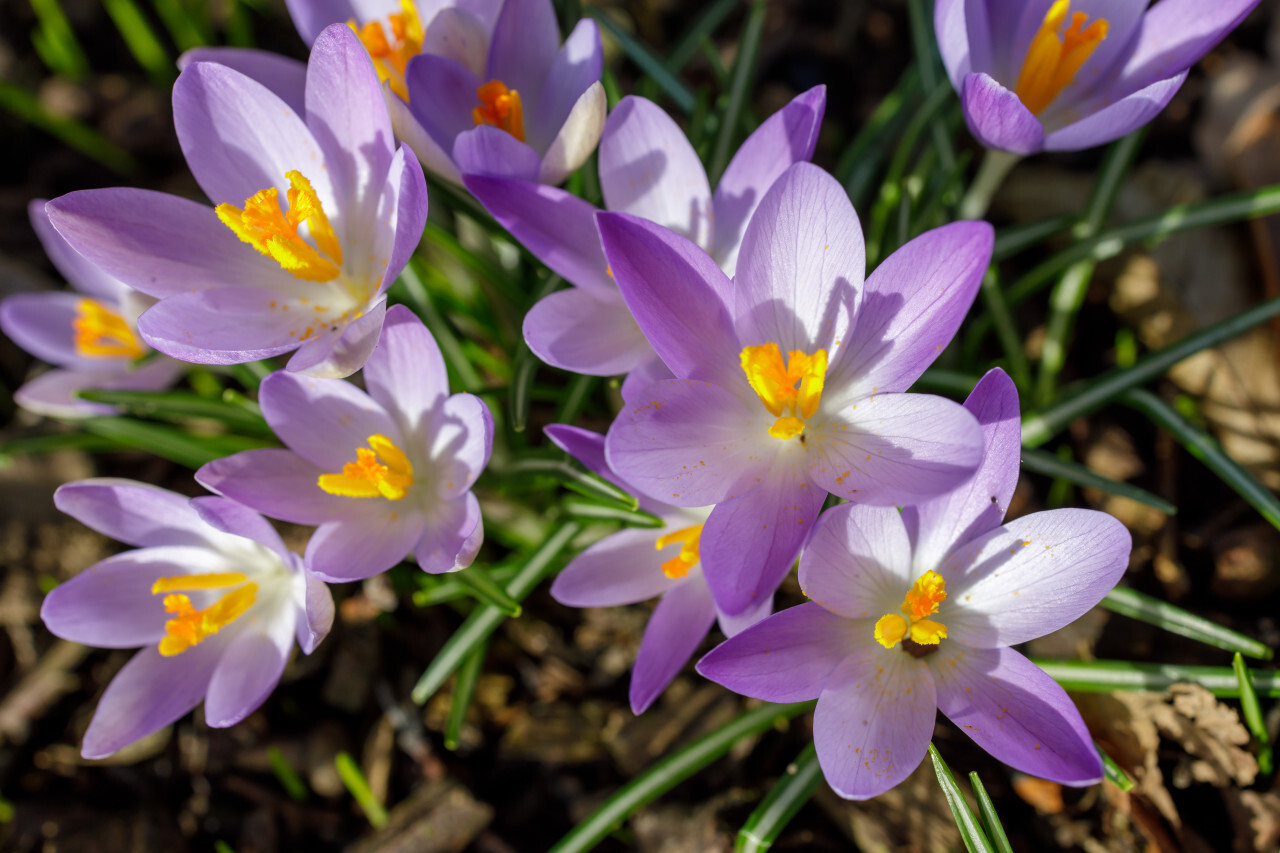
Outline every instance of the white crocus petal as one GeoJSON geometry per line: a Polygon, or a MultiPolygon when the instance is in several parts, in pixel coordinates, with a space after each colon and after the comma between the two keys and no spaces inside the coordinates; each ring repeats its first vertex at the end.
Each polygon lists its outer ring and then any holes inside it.
{"type": "Polygon", "coordinates": [[[602,84],[597,81],[579,96],[563,125],[543,156],[538,179],[542,183],[556,185],[562,182],[585,163],[598,144],[603,130],[607,109],[607,102],[602,84]]]}

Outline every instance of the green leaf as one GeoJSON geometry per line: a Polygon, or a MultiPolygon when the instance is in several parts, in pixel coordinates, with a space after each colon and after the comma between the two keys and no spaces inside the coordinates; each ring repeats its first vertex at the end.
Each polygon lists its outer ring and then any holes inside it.
{"type": "Polygon", "coordinates": [[[993,251],[993,263],[1002,260],[1039,244],[1049,237],[1064,231],[1071,227],[1075,220],[1069,215],[1062,215],[1036,222],[1013,225],[1000,229],[996,234],[993,251]]]}
{"type": "Polygon", "coordinates": [[[31,0],[31,7],[39,22],[39,27],[33,34],[33,41],[40,41],[36,46],[42,59],[51,71],[74,80],[82,79],[90,73],[90,65],[58,0],[31,0]]]}
{"type": "MultiPolygon", "coordinates": [[[[416,607],[424,608],[440,604],[453,602],[471,596],[471,589],[459,580],[456,572],[443,575],[431,575],[423,573],[415,568],[417,582],[420,588],[412,593],[411,600],[416,607]]],[[[506,584],[516,573],[519,567],[511,566],[499,566],[489,571],[490,578],[496,582],[506,584]]]]}
{"type": "Polygon", "coordinates": [[[9,457],[24,455],[36,455],[58,452],[64,450],[74,450],[91,453],[115,451],[120,449],[120,444],[113,439],[82,432],[63,432],[46,435],[39,435],[15,439],[0,444],[0,461],[7,462],[9,457]]]}
{"type": "Polygon", "coordinates": [[[290,798],[297,802],[304,802],[308,796],[308,786],[289,762],[277,746],[270,746],[267,750],[267,757],[273,772],[283,788],[290,798]]]}
{"type": "Polygon", "coordinates": [[[567,488],[585,497],[612,503],[631,511],[637,511],[639,507],[639,500],[619,487],[597,475],[581,470],[568,462],[541,458],[527,458],[514,463],[500,473],[505,477],[526,474],[548,475],[556,478],[567,488]]]}
{"type": "MultiPolygon", "coordinates": [[[[444,645],[420,678],[412,692],[413,702],[424,704],[479,645],[486,642],[494,630],[508,617],[499,607],[483,603],[475,609],[444,645]]],[[[506,592],[515,602],[520,602],[546,577],[555,569],[557,557],[581,528],[576,522],[566,522],[533,554],[507,585],[506,592]]]]}
{"type": "Polygon", "coordinates": [[[691,26],[686,29],[671,49],[664,63],[664,67],[674,76],[679,74],[698,52],[700,45],[705,38],[709,37],[740,4],[742,0],[716,0],[704,10],[691,26]]]}
{"type": "Polygon", "coordinates": [[[976,771],[971,771],[969,775],[971,786],[978,804],[980,814],[985,832],[997,853],[1013,853],[1012,849],[993,803],[976,771]]]}
{"type": "Polygon", "coordinates": [[[906,68],[893,89],[879,104],[850,144],[846,146],[833,174],[844,186],[856,209],[864,209],[866,195],[882,162],[907,125],[923,97],[918,69],[914,63],[906,68]]]}
{"type": "Polygon", "coordinates": [[[746,102],[747,92],[753,77],[767,9],[766,0],[753,0],[739,41],[728,94],[728,101],[721,118],[721,122],[707,174],[712,186],[717,184],[730,159],[741,113],[746,102]]]}
{"type": "MultiPolygon", "coordinates": [[[[933,23],[932,6],[931,0],[908,0],[908,10],[911,27],[913,50],[920,73],[923,90],[928,98],[940,91],[954,98],[952,87],[941,71],[941,65],[933,23]]],[[[938,154],[943,172],[955,169],[956,158],[950,133],[944,123],[935,114],[929,120],[932,143],[938,154]]]]}
{"type": "Polygon", "coordinates": [[[1273,768],[1273,754],[1269,735],[1258,697],[1253,685],[1251,675],[1240,652],[1236,652],[1233,658],[1233,669],[1236,675],[1240,693],[1240,698],[1244,720],[1257,745],[1257,760],[1259,771],[1264,775],[1270,775],[1273,768]]]}
{"type": "Polygon", "coordinates": [[[522,605],[507,594],[506,590],[497,585],[490,575],[483,567],[473,565],[456,573],[457,578],[480,602],[493,606],[509,617],[516,618],[522,614],[522,605]]]}
{"type": "Polygon", "coordinates": [[[964,797],[957,781],[935,747],[931,742],[928,749],[938,780],[967,850],[971,853],[994,853],[994,849],[964,797]]]}
{"type": "Polygon", "coordinates": [[[211,44],[213,40],[212,33],[208,31],[207,22],[192,14],[187,4],[179,0],[152,0],[152,4],[174,43],[181,52],[211,44]]]}
{"type": "Polygon", "coordinates": [[[680,112],[687,114],[693,111],[695,103],[695,97],[664,65],[644,44],[623,29],[604,9],[590,8],[587,12],[619,45],[624,53],[670,98],[680,112]]]}
{"type": "Polygon", "coordinates": [[[1176,515],[1176,506],[1138,487],[1098,475],[1085,466],[1040,450],[1024,448],[1021,455],[1022,465],[1026,470],[1049,477],[1065,479],[1080,486],[1127,498],[1154,508],[1169,515],[1176,515]]]}
{"type": "Polygon", "coordinates": [[[1116,587],[1105,596],[1101,604],[1109,610],[1156,626],[1162,629],[1215,647],[1269,661],[1273,656],[1272,650],[1264,644],[1209,620],[1148,595],[1126,587],[1116,587]]]}
{"type": "Polygon", "coordinates": [[[550,853],[584,853],[594,847],[635,812],[724,755],[741,739],[764,732],[813,708],[814,701],[785,705],[767,704],[746,712],[702,738],[669,754],[650,768],[634,778],[611,797],[590,816],[574,828],[552,849],[550,853]]]}
{"type": "Polygon", "coordinates": [[[630,510],[611,504],[603,504],[570,498],[563,501],[561,505],[566,512],[578,518],[594,521],[616,521],[633,527],[654,529],[663,528],[665,521],[649,513],[637,510],[630,510]]]}
{"type": "Polygon", "coordinates": [[[388,815],[381,802],[377,799],[355,760],[346,751],[339,751],[334,760],[336,769],[342,782],[364,813],[370,824],[376,829],[383,829],[388,824],[388,815]]]}
{"type": "Polygon", "coordinates": [[[1095,748],[1102,760],[1105,780],[1114,784],[1122,791],[1127,793],[1133,789],[1134,783],[1124,770],[1103,750],[1095,744],[1095,748]]]}
{"type": "Polygon", "coordinates": [[[83,429],[96,435],[111,439],[124,448],[147,452],[192,469],[196,469],[214,460],[245,450],[278,445],[274,442],[243,436],[230,435],[198,436],[177,428],[123,417],[104,417],[78,420],[74,422],[83,429]]]}
{"type": "Polygon", "coordinates": [[[176,68],[159,38],[134,0],[102,0],[104,8],[112,19],[130,51],[140,66],[159,84],[169,84],[176,73],[176,68]]]}
{"type": "MultiPolygon", "coordinates": [[[[1237,698],[1241,693],[1236,674],[1231,667],[1200,666],[1101,660],[1088,662],[1076,661],[1035,659],[1032,661],[1058,682],[1064,689],[1080,692],[1107,692],[1122,690],[1164,691],[1176,683],[1185,682],[1198,684],[1218,697],[1237,698]]],[[[1280,698],[1280,673],[1273,671],[1253,672],[1253,685],[1256,691],[1270,698],[1280,698]]]]}
{"type": "Polygon", "coordinates": [[[438,345],[450,374],[466,392],[477,393],[483,390],[484,382],[465,354],[454,332],[433,302],[424,282],[421,258],[413,255],[395,283],[404,292],[408,304],[423,321],[438,345]]]}
{"type": "Polygon", "coordinates": [[[772,847],[777,838],[799,811],[811,798],[822,779],[822,772],[817,759],[815,744],[810,742],[786,771],[752,813],[739,831],[735,846],[735,853],[762,853],[772,847]]]}
{"type": "Polygon", "coordinates": [[[233,396],[222,400],[213,400],[195,393],[183,391],[156,392],[84,390],[75,395],[82,399],[116,406],[132,414],[144,417],[180,421],[196,418],[215,420],[235,430],[268,438],[274,438],[274,434],[256,404],[242,397],[233,396]]]}
{"type": "Polygon", "coordinates": [[[11,113],[22,121],[42,130],[87,157],[124,176],[132,176],[141,170],[139,164],[131,155],[92,128],[76,120],[53,115],[46,110],[35,95],[6,80],[0,79],[0,108],[11,113]]]}
{"type": "Polygon", "coordinates": [[[487,640],[474,648],[458,670],[452,695],[444,732],[444,746],[451,751],[457,751],[467,711],[472,701],[488,648],[487,640]]]}

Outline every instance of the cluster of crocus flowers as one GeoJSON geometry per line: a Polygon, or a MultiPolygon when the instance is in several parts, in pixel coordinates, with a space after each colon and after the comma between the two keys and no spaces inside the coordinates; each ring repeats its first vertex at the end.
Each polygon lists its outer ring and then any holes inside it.
{"type": "Polygon", "coordinates": [[[1258,5],[1259,0],[1164,0],[1148,8],[1148,1],[1040,0],[1012,4],[998,0],[937,0],[934,23],[940,50],[952,83],[961,98],[969,129],[984,146],[1024,156],[1044,150],[1079,150],[1118,139],[1147,123],[1167,105],[1187,77],[1188,69],[1230,32],[1258,5]]]}
{"type": "Polygon", "coordinates": [[[136,326],[137,316],[154,301],[100,270],[71,249],[50,224],[41,199],[29,204],[29,219],[50,260],[76,292],[21,293],[0,301],[0,329],[28,352],[56,366],[18,388],[13,397],[21,407],[38,414],[68,418],[115,414],[114,407],[77,398],[77,392],[86,390],[153,391],[165,389],[182,376],[183,364],[152,351],[140,338],[136,326]]]}
{"type": "Polygon", "coordinates": [[[954,491],[904,510],[845,503],[822,515],[800,560],[800,583],[811,602],[779,612],[723,643],[700,661],[698,672],[738,693],[781,703],[817,699],[813,732],[820,764],[831,787],[844,798],[865,799],[887,791],[908,776],[924,757],[939,710],[997,759],[1023,772],[1073,786],[1102,781],[1102,765],[1081,716],[1061,686],[1010,646],[1039,637],[1078,619],[1115,585],[1129,564],[1130,536],[1117,520],[1101,512],[1069,508],[1040,512],[1001,524],[1019,474],[1020,422],[1016,389],[998,369],[984,377],[965,404],[982,426],[985,457],[972,479],[954,491]]]}
{"type": "Polygon", "coordinates": [[[178,359],[205,364],[240,363],[292,352],[287,369],[318,376],[346,376],[358,369],[376,343],[386,307],[384,294],[406,263],[422,233],[428,203],[421,168],[406,148],[396,149],[378,81],[368,54],[349,28],[336,24],[318,37],[307,68],[303,116],[270,90],[233,69],[199,61],[186,66],[174,87],[174,122],[189,167],[216,208],[166,194],[128,188],[80,191],[49,202],[49,219],[74,250],[105,272],[159,301],[140,316],[137,327],[147,344],[178,359]]]}

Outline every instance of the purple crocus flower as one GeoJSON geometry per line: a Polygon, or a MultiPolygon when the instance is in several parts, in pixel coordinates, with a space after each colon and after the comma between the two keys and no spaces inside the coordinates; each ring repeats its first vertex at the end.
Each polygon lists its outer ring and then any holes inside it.
{"type": "Polygon", "coordinates": [[[318,38],[307,69],[305,119],[262,85],[227,67],[199,61],[186,67],[174,87],[175,124],[188,164],[217,210],[189,200],[145,190],[122,188],[76,192],[48,203],[49,218],[74,249],[113,276],[160,301],[138,320],[142,336],[156,349],[183,360],[214,364],[241,363],[294,351],[287,369],[318,376],[344,377],[358,369],[375,345],[385,312],[385,292],[406,263],[421,235],[428,206],[422,169],[404,147],[396,152],[383,97],[367,52],[348,28],[336,24],[318,38]]]}
{"type": "MultiPolygon", "coordinates": [[[[708,252],[728,275],[733,276],[745,226],[770,185],[792,164],[811,158],[825,106],[825,85],[804,92],[768,119],[747,139],[729,164],[713,195],[700,159],[680,128],[658,105],[633,95],[621,100],[609,116],[599,145],[599,175],[607,209],[647,219],[682,235],[708,252]]],[[[636,372],[623,386],[623,396],[655,379],[670,377],[632,317],[613,280],[592,220],[598,208],[560,189],[508,178],[466,175],[466,187],[530,251],[575,287],[546,296],[526,314],[523,334],[533,352],[550,365],[578,373],[603,376],[636,372]]]]}
{"type": "Polygon", "coordinates": [[[984,377],[965,404],[982,425],[986,455],[974,478],[957,490],[899,513],[895,508],[845,504],[823,514],[800,560],[800,583],[812,602],[780,612],[720,645],[697,664],[701,674],[744,695],[782,703],[817,699],[813,730],[819,761],[832,788],[844,798],[865,799],[887,791],[908,776],[925,756],[938,709],[997,759],[1023,772],[1073,786],[1100,782],[1103,768],[1079,713],[1060,685],[1011,647],[1063,627],[1100,601],[1122,576],[1128,564],[1130,536],[1121,523],[1104,513],[1078,509],[1050,510],[1000,524],[1019,477],[1020,430],[1017,393],[1009,378],[997,369],[984,377]]]}
{"type": "Polygon", "coordinates": [[[203,485],[277,519],[320,527],[309,541],[305,557],[308,570],[331,582],[358,580],[389,569],[412,551],[423,569],[436,574],[468,567],[481,546],[483,531],[479,505],[470,489],[490,458],[493,428],[490,412],[480,398],[464,393],[449,395],[445,365],[433,337],[417,317],[402,305],[388,310],[380,341],[362,371],[368,394],[346,381],[310,378],[284,372],[272,373],[260,386],[259,401],[267,421],[288,448],[248,450],[204,465],[195,476],[203,485]]]}
{"type": "Polygon", "coordinates": [[[462,173],[503,175],[546,184],[559,184],[584,163],[599,142],[606,114],[606,100],[601,82],[602,50],[598,29],[592,20],[581,20],[562,45],[551,0],[503,0],[480,68],[447,56],[424,53],[409,60],[405,73],[408,100],[388,99],[397,134],[414,150],[424,167],[449,180],[460,183],[462,173]]]}
{"type": "Polygon", "coordinates": [[[993,232],[986,222],[959,222],[925,233],[887,258],[864,283],[864,248],[858,219],[841,185],[821,169],[801,162],[790,167],[765,195],[748,225],[732,283],[712,258],[686,239],[658,225],[622,213],[597,214],[606,257],[628,306],[658,355],[675,377],[638,390],[608,431],[607,452],[611,468],[645,494],[679,506],[716,505],[701,533],[700,556],[717,603],[726,613],[742,613],[773,593],[822,508],[826,493],[873,505],[906,505],[933,498],[966,480],[981,459],[981,433],[973,416],[951,400],[904,392],[947,344],[970,306],[991,256],[993,232]]]}
{"type": "Polygon", "coordinates": [[[1026,156],[1044,150],[1076,150],[1100,145],[1130,133],[1151,120],[1169,102],[1185,80],[1189,68],[1231,31],[1258,5],[1259,0],[1163,0],[1148,9],[1148,0],[938,0],[935,9],[935,28],[941,53],[952,83],[961,98],[970,130],[984,146],[1026,156]]]}
{"type": "Polygon", "coordinates": [[[260,706],[278,682],[296,641],[308,655],[329,632],[335,609],[326,585],[303,571],[301,558],[288,551],[277,533],[261,516],[224,497],[189,498],[148,484],[116,479],[91,479],[62,486],[54,496],[58,508],[91,528],[137,548],[103,560],[48,593],[40,614],[51,633],[70,641],[107,648],[142,648],[107,686],[83,740],[82,753],[86,758],[101,758],[179,719],[204,700],[206,722],[214,728],[234,725],[260,706]]]}
{"type": "MultiPolygon", "coordinates": [[[[598,541],[576,556],[555,579],[550,593],[560,603],[576,607],[610,607],[637,603],[655,597],[661,597],[646,627],[633,670],[629,693],[630,706],[636,715],[644,712],[683,668],[711,628],[717,621],[724,635],[731,637],[768,615],[772,608],[772,597],[737,617],[716,608],[699,560],[700,534],[712,507],[682,508],[641,496],[639,507],[664,521],[662,529],[626,529],[598,541]]],[[[544,429],[549,438],[591,470],[630,492],[630,484],[614,475],[606,465],[603,435],[567,425],[552,424],[544,429]]]]}
{"type": "Polygon", "coordinates": [[[137,334],[136,319],[153,301],[97,268],[70,248],[49,223],[44,200],[34,200],[28,207],[31,224],[51,261],[77,292],[18,293],[0,302],[0,329],[22,348],[56,367],[21,386],[14,394],[15,401],[25,409],[44,415],[67,418],[117,414],[115,407],[76,398],[78,390],[156,391],[169,387],[181,376],[185,365],[151,351],[137,334]]]}

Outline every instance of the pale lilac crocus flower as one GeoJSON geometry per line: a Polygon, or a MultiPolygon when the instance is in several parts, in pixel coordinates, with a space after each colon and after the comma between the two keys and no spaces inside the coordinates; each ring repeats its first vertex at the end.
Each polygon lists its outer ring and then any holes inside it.
{"type": "Polygon", "coordinates": [[[1020,155],[1089,148],[1123,137],[1148,122],[1167,105],[1187,77],[1188,69],[1218,43],[1258,5],[1259,0],[1162,0],[1148,8],[1148,0],[938,0],[935,9],[935,29],[942,57],[953,86],[960,95],[969,129],[984,146],[1020,155]]]}
{"type": "Polygon", "coordinates": [[[402,305],[388,310],[380,341],[364,366],[363,377],[368,394],[343,380],[310,378],[281,371],[269,375],[260,386],[259,401],[266,420],[287,447],[245,451],[207,464],[195,475],[201,484],[276,519],[320,527],[309,541],[305,556],[308,570],[331,582],[358,580],[389,569],[412,551],[422,569],[438,574],[470,566],[483,541],[480,507],[470,488],[489,461],[494,424],[482,400],[468,393],[449,395],[445,365],[436,343],[421,321],[402,305]]]}
{"type": "Polygon", "coordinates": [[[40,615],[51,632],[70,641],[107,648],[141,648],[107,686],[83,740],[82,753],[87,759],[104,757],[184,716],[203,700],[208,726],[233,726],[261,705],[278,683],[295,642],[309,655],[328,632],[335,612],[326,584],[304,572],[301,559],[287,549],[275,530],[260,515],[224,497],[187,498],[173,492],[130,480],[91,479],[62,486],[54,496],[59,509],[99,532],[137,548],[99,562],[51,591],[44,600],[40,615]]]}
{"type": "Polygon", "coordinates": [[[461,182],[461,174],[497,174],[547,184],[559,184],[585,162],[600,140],[607,107],[602,83],[602,48],[597,25],[589,19],[580,21],[561,47],[559,30],[551,0],[503,0],[481,65],[426,52],[410,59],[405,72],[408,100],[388,99],[396,132],[415,152],[424,167],[452,182],[461,182]]]}
{"type": "Polygon", "coordinates": [[[1050,510],[1000,524],[1017,483],[1021,443],[1017,392],[1007,376],[995,369],[980,382],[965,404],[982,425],[986,457],[970,482],[942,497],[905,509],[848,504],[832,509],[821,518],[800,560],[800,583],[811,602],[779,612],[717,647],[697,664],[701,674],[739,693],[779,703],[817,699],[813,731],[819,761],[829,785],[844,798],[865,799],[887,791],[908,776],[925,756],[939,710],[995,758],[1025,773],[1070,785],[1088,785],[1102,780],[1103,767],[1078,710],[1059,684],[1010,646],[1042,636],[1079,618],[1115,586],[1127,567],[1131,539],[1121,522],[1101,512],[1078,509],[1050,510]]]}
{"type": "Polygon", "coordinates": [[[162,193],[128,188],[80,191],[54,200],[47,205],[51,221],[71,246],[109,274],[160,301],[141,316],[138,326],[143,338],[155,348],[182,360],[214,364],[239,363],[294,352],[287,369],[318,376],[343,377],[358,369],[375,345],[385,312],[385,292],[407,262],[422,233],[427,207],[425,183],[419,164],[405,148],[396,149],[379,84],[367,52],[348,28],[336,24],[318,38],[307,69],[304,118],[262,85],[229,68],[205,61],[188,65],[174,86],[175,126],[189,166],[216,208],[162,193]]]}
{"type": "Polygon", "coordinates": [[[17,293],[0,301],[0,329],[26,351],[55,366],[25,384],[14,393],[14,400],[23,408],[42,415],[67,418],[117,414],[115,407],[76,398],[80,390],[157,391],[169,387],[183,374],[184,364],[154,352],[137,336],[136,317],[155,301],[124,285],[72,250],[48,222],[44,200],[35,200],[27,207],[32,226],[51,261],[76,292],[17,293]]]}
{"type": "MultiPolygon", "coordinates": [[[[699,543],[702,527],[713,507],[683,508],[640,496],[640,509],[658,517],[665,523],[661,529],[626,529],[603,538],[575,557],[556,578],[549,592],[560,603],[576,607],[609,607],[633,604],[655,597],[661,597],[645,629],[633,669],[628,698],[633,713],[641,714],[657,699],[685,665],[715,623],[729,638],[768,615],[772,608],[772,597],[737,617],[717,609],[700,564],[699,543]]],[[[591,470],[630,492],[629,485],[610,471],[605,460],[603,435],[567,425],[552,424],[544,428],[548,438],[591,470]]]]}
{"type": "Polygon", "coordinates": [[[967,480],[981,459],[981,433],[973,417],[956,403],[936,396],[904,393],[948,343],[971,305],[992,252],[993,231],[985,222],[959,222],[924,233],[887,258],[864,283],[864,246],[858,219],[840,183],[816,166],[796,163],[768,190],[746,229],[733,282],[698,246],[660,226],[625,214],[597,214],[606,257],[627,306],[674,378],[638,390],[607,432],[607,456],[612,469],[646,495],[680,506],[716,505],[702,531],[699,554],[719,608],[732,615],[753,608],[776,589],[817,517],[827,493],[862,503],[897,506],[929,499],[967,480]]]}
{"type": "MultiPolygon", "coordinates": [[[[706,250],[728,275],[733,276],[746,223],[770,186],[791,165],[811,158],[825,107],[825,86],[817,86],[798,96],[753,131],[730,162],[713,194],[699,157],[678,125],[655,103],[632,95],[622,100],[609,115],[599,147],[599,176],[607,210],[632,214],[664,226],[706,250]]],[[[652,380],[670,377],[630,314],[609,271],[592,219],[598,208],[560,189],[502,177],[466,175],[465,186],[516,239],[574,287],[544,297],[525,315],[524,338],[534,353],[551,366],[588,375],[630,374],[622,389],[624,397],[652,380]]]]}

